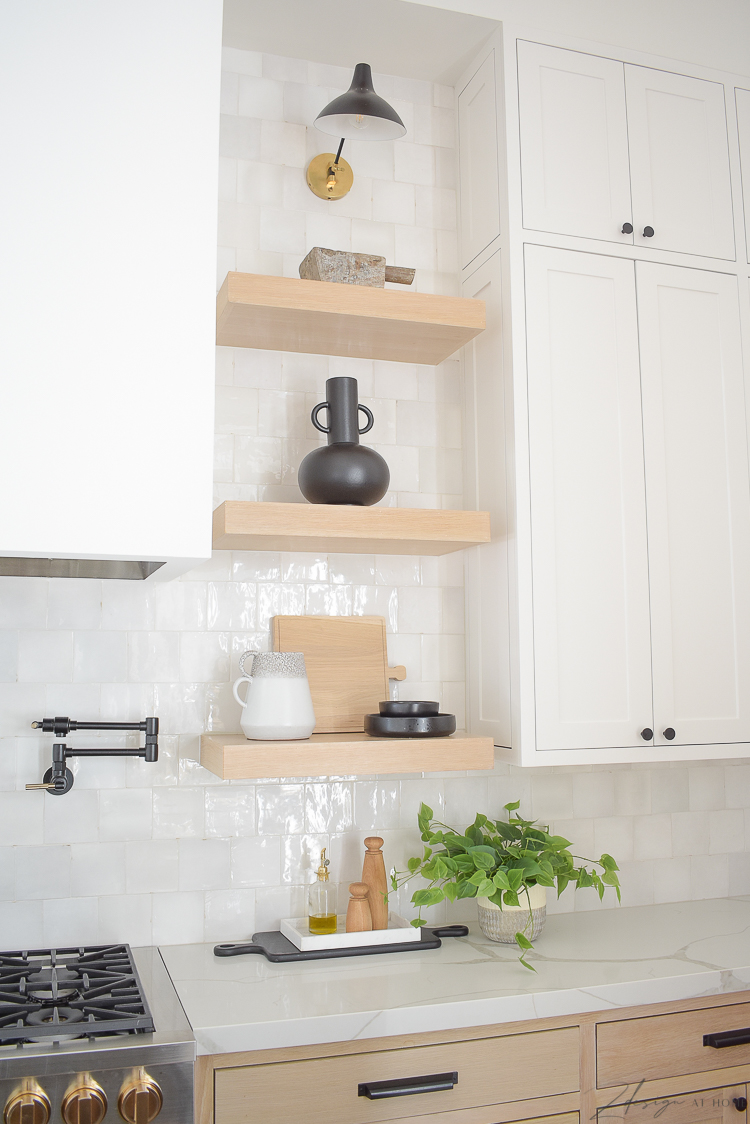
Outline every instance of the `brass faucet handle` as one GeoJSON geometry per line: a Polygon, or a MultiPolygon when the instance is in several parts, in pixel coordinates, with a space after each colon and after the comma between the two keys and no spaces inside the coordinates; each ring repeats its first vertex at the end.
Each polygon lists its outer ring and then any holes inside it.
{"type": "Polygon", "coordinates": [[[162,1093],[158,1084],[142,1070],[139,1075],[130,1081],[126,1082],[121,1089],[118,1101],[118,1110],[126,1124],[150,1124],[161,1112],[163,1101],[162,1093]]]}
{"type": "Polygon", "coordinates": [[[86,1076],[70,1089],[63,1100],[61,1108],[61,1114],[65,1124],[100,1124],[107,1112],[107,1099],[104,1091],[93,1078],[86,1076]]]}
{"type": "Polygon", "coordinates": [[[10,1096],[6,1103],[3,1118],[5,1124],[49,1124],[51,1113],[50,1102],[43,1090],[35,1081],[24,1081],[24,1088],[10,1096]]]}
{"type": "Polygon", "coordinates": [[[56,788],[56,784],[53,782],[48,783],[34,783],[26,784],[25,787],[26,790],[51,790],[56,788]]]}

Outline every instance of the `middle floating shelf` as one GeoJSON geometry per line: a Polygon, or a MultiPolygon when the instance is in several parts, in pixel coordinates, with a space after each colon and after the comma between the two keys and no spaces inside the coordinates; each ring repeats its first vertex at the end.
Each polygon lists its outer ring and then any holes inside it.
{"type": "Polygon", "coordinates": [[[421,509],[246,501],[225,501],[213,512],[213,549],[320,552],[438,556],[491,541],[489,512],[445,509],[421,509]]]}
{"type": "Polygon", "coordinates": [[[443,361],[485,329],[485,304],[482,300],[413,292],[400,292],[368,286],[229,272],[217,296],[217,345],[385,360],[434,365],[443,361]]]}

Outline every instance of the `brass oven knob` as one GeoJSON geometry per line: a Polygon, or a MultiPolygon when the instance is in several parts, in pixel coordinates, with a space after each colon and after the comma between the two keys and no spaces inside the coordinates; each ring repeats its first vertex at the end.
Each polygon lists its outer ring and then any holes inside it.
{"type": "Polygon", "coordinates": [[[160,1086],[142,1069],[138,1074],[122,1086],[118,1100],[118,1109],[121,1116],[128,1124],[150,1124],[159,1114],[162,1108],[163,1100],[160,1086]]]}
{"type": "Polygon", "coordinates": [[[61,1111],[62,1117],[65,1124],[100,1124],[107,1112],[107,1099],[104,1091],[95,1080],[88,1075],[84,1075],[66,1094],[62,1102],[61,1111]]]}
{"type": "Polygon", "coordinates": [[[4,1113],[4,1124],[48,1124],[51,1114],[50,1101],[39,1084],[32,1079],[25,1079],[20,1089],[13,1093],[6,1102],[4,1113]]]}

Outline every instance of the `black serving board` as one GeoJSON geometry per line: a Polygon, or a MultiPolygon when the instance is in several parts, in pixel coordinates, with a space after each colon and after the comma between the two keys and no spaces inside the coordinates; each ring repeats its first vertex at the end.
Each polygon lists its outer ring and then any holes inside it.
{"type": "Polygon", "coordinates": [[[255,933],[250,942],[219,944],[214,947],[214,956],[230,956],[250,954],[263,954],[270,962],[279,963],[401,952],[425,951],[441,947],[441,938],[468,936],[468,926],[458,924],[431,928],[422,927],[420,940],[397,944],[359,946],[335,949],[322,949],[311,951],[301,951],[279,931],[255,933]]]}

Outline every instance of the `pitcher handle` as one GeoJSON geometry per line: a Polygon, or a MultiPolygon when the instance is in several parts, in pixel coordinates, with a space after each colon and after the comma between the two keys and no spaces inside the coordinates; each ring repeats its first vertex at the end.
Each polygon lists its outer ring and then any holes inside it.
{"type": "Polygon", "coordinates": [[[245,708],[247,705],[247,700],[243,700],[239,695],[238,690],[239,686],[243,681],[249,685],[252,681],[252,677],[244,675],[235,680],[233,687],[233,695],[241,707],[245,708]]]}
{"type": "Polygon", "coordinates": [[[254,657],[255,655],[259,654],[258,650],[247,650],[239,657],[239,668],[242,675],[245,676],[250,677],[250,673],[245,672],[244,665],[246,659],[250,656],[254,657]]]}

